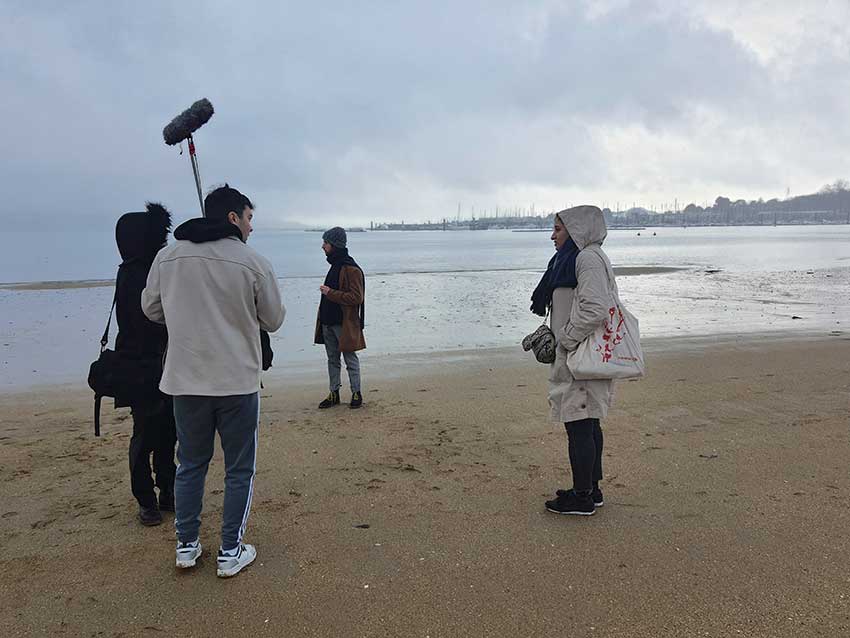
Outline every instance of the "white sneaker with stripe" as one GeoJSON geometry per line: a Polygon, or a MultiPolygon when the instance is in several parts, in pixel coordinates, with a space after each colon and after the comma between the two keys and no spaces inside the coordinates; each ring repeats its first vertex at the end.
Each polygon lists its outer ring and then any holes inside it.
{"type": "Polygon", "coordinates": [[[198,539],[193,542],[187,543],[178,542],[176,552],[176,567],[183,569],[194,567],[198,559],[202,553],[202,547],[198,539]]]}
{"type": "Polygon", "coordinates": [[[235,576],[240,571],[252,563],[256,558],[257,551],[253,545],[240,543],[235,549],[226,552],[221,549],[219,550],[217,560],[217,576],[224,578],[235,576]]]}

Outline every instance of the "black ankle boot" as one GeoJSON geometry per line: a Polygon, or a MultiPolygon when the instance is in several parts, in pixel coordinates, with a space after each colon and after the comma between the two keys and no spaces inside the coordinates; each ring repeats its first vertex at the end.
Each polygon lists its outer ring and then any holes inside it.
{"type": "Polygon", "coordinates": [[[360,408],[363,404],[363,400],[361,392],[357,391],[352,394],[352,396],[349,407],[352,409],[360,408]]]}
{"type": "Polygon", "coordinates": [[[339,390],[328,393],[330,394],[318,405],[319,409],[326,409],[339,404],[340,400],[339,390]]]}
{"type": "Polygon", "coordinates": [[[160,511],[157,506],[151,507],[145,507],[140,505],[139,509],[138,518],[142,525],[147,526],[155,526],[161,524],[163,519],[160,511]]]}

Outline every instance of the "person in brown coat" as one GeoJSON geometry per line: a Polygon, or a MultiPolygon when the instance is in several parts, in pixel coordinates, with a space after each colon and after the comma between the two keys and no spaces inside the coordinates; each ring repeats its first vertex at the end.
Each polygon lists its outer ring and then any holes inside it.
{"type": "Polygon", "coordinates": [[[365,277],[362,270],[348,253],[346,231],[340,227],[334,227],[324,233],[322,248],[331,267],[320,290],[322,295],[317,318],[314,343],[325,345],[328,360],[329,394],[319,405],[320,410],[340,404],[341,371],[340,354],[344,357],[352,393],[349,408],[359,408],[363,404],[359,358],[356,352],[366,347],[363,330],[365,319],[365,277]]]}

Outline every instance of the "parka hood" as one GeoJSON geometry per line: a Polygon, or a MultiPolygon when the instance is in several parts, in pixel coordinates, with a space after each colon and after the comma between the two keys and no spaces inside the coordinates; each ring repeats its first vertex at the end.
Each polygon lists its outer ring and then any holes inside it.
{"type": "Polygon", "coordinates": [[[157,252],[166,244],[168,234],[171,228],[171,214],[165,207],[157,203],[147,203],[145,212],[133,212],[122,215],[116,225],[116,242],[123,261],[140,260],[152,261],[157,252]]]}
{"type": "Polygon", "coordinates": [[[580,251],[592,244],[601,244],[607,236],[607,228],[602,211],[597,206],[583,205],[560,211],[557,215],[580,251]]]}

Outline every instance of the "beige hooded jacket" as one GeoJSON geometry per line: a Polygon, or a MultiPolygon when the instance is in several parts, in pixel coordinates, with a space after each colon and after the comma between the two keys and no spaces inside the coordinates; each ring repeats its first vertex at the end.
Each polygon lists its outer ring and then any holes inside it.
{"type": "Polygon", "coordinates": [[[566,365],[567,353],[572,351],[603,322],[613,301],[616,284],[608,276],[610,264],[600,245],[608,234],[602,211],[594,206],[580,206],[557,213],[559,218],[580,250],[576,262],[576,272],[578,283],[576,288],[558,288],[553,291],[551,327],[557,339],[556,360],[550,367],[549,384],[549,402],[553,421],[562,423],[589,418],[605,419],[613,398],[613,380],[575,380],[566,365]]]}
{"type": "Polygon", "coordinates": [[[282,325],[285,313],[276,277],[270,262],[238,238],[232,236],[198,244],[188,240],[176,241],[159,252],[153,262],[141,300],[143,312],[152,321],[167,324],[169,340],[160,390],[169,395],[225,396],[250,394],[259,391],[262,362],[260,328],[272,333],[282,325]]]}

